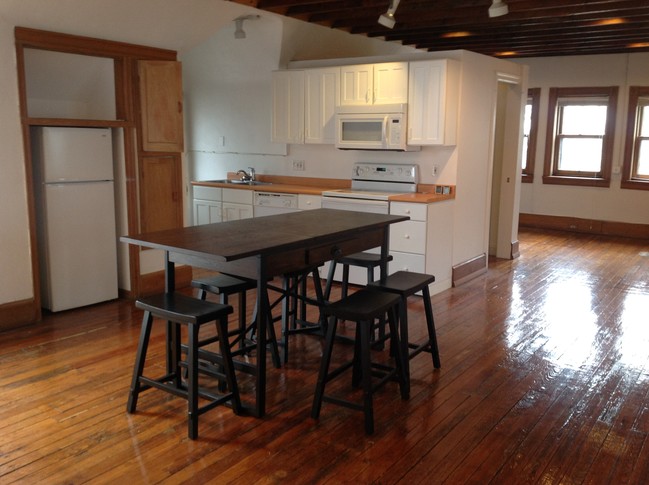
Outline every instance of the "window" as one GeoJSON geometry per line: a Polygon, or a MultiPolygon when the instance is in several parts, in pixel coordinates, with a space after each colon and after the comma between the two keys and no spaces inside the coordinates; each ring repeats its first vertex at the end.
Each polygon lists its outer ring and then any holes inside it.
{"type": "Polygon", "coordinates": [[[522,183],[532,183],[533,179],[536,148],[536,141],[538,129],[538,123],[540,99],[540,88],[532,88],[528,90],[528,95],[524,113],[523,141],[522,156],[522,183]]]}
{"type": "Polygon", "coordinates": [[[596,88],[550,88],[549,95],[548,128],[546,142],[546,150],[543,181],[549,184],[582,185],[608,187],[610,182],[618,87],[598,87],[596,88]]]}
{"type": "Polygon", "coordinates": [[[629,91],[629,103],[627,127],[621,187],[629,189],[640,189],[649,190],[649,87],[631,87],[629,91]]]}

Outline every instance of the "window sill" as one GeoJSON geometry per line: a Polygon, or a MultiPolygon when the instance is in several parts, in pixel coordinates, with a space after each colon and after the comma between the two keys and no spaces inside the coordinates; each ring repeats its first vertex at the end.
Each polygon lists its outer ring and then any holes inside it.
{"type": "Polygon", "coordinates": [[[623,180],[621,183],[621,188],[624,189],[647,190],[649,190],[649,180],[644,181],[636,180],[623,180]]]}
{"type": "Polygon", "coordinates": [[[527,174],[523,173],[521,178],[521,182],[524,183],[533,183],[534,177],[534,175],[532,174],[527,174]]]}
{"type": "Polygon", "coordinates": [[[575,177],[565,176],[543,176],[543,183],[546,184],[579,186],[600,187],[610,187],[610,179],[598,178],[575,177]]]}

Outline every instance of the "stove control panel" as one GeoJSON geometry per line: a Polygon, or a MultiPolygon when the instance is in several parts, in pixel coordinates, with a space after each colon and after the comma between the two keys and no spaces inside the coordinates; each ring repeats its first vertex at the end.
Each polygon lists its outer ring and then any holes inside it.
{"type": "Polygon", "coordinates": [[[361,180],[381,182],[393,182],[418,183],[418,166],[414,164],[385,164],[363,163],[355,163],[352,172],[352,180],[361,180]]]}

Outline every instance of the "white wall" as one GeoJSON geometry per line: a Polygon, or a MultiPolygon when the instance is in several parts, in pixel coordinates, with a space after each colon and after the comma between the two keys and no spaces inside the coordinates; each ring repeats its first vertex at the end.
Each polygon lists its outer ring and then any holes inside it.
{"type": "Polygon", "coordinates": [[[649,191],[621,189],[620,185],[628,102],[628,88],[635,85],[649,86],[649,53],[617,54],[601,56],[581,56],[522,59],[517,62],[529,65],[529,88],[541,87],[539,126],[533,184],[522,184],[520,209],[521,213],[563,216],[608,221],[649,224],[649,191]],[[548,93],[550,87],[588,87],[592,86],[619,86],[617,117],[612,179],[610,188],[543,185],[542,179],[547,127],[547,115],[548,93]]]}

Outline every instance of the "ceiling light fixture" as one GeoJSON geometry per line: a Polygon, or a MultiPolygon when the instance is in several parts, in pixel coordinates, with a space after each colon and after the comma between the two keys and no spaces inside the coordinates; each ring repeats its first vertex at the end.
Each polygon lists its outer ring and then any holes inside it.
{"type": "Polygon", "coordinates": [[[246,34],[243,28],[243,22],[246,20],[250,20],[259,19],[261,15],[243,15],[234,19],[235,25],[234,39],[246,39],[246,34]]]}
{"type": "Polygon", "coordinates": [[[507,4],[500,0],[492,0],[492,3],[488,10],[489,17],[493,18],[494,17],[504,16],[504,15],[508,14],[508,8],[507,4]]]}
{"type": "Polygon", "coordinates": [[[378,20],[378,23],[388,28],[392,29],[396,22],[394,15],[398,7],[400,0],[390,0],[390,3],[386,13],[381,15],[378,20]]]}

